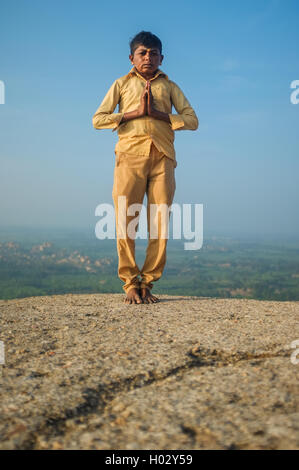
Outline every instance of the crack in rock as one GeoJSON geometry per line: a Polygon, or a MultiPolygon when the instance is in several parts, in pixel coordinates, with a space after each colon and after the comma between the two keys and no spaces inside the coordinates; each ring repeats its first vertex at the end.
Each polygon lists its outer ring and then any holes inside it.
{"type": "MultiPolygon", "coordinates": [[[[241,361],[245,361],[258,360],[252,364],[255,365],[263,359],[282,356],[288,356],[288,352],[282,350],[257,354],[237,351],[233,353],[202,348],[201,346],[197,345],[190,350],[187,354],[190,358],[187,362],[165,372],[150,371],[106,384],[99,384],[97,388],[86,388],[82,394],[83,402],[71,409],[66,409],[63,416],[56,418],[48,417],[45,422],[29,434],[26,439],[21,445],[22,449],[27,450],[35,448],[37,436],[43,436],[47,438],[64,435],[66,427],[65,422],[69,419],[75,419],[95,412],[99,414],[103,413],[108,404],[120,393],[128,392],[140,388],[148,386],[155,382],[160,382],[172,376],[182,374],[194,368],[203,367],[224,367],[235,364],[241,361]]],[[[181,430],[188,433],[193,438],[188,430],[181,430]]]]}
{"type": "Polygon", "coordinates": [[[193,358],[192,363],[196,362],[200,363],[197,365],[208,366],[213,366],[217,365],[221,366],[225,366],[229,364],[234,364],[241,361],[259,360],[276,357],[287,357],[290,353],[282,349],[275,352],[253,353],[248,352],[244,351],[240,351],[230,352],[207,349],[202,348],[200,345],[196,345],[187,353],[189,357],[193,358]]]}

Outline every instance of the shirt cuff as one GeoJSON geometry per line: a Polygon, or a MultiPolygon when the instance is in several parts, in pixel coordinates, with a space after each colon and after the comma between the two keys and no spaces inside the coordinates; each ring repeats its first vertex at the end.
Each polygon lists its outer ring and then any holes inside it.
{"type": "Polygon", "coordinates": [[[172,130],[176,130],[180,128],[184,127],[184,121],[182,117],[180,115],[176,114],[169,114],[169,118],[171,123],[171,126],[172,130]]]}
{"type": "Polygon", "coordinates": [[[112,132],[116,131],[120,126],[121,125],[120,123],[124,115],[124,113],[115,113],[115,116],[116,120],[114,124],[114,128],[113,128],[112,132]]]}

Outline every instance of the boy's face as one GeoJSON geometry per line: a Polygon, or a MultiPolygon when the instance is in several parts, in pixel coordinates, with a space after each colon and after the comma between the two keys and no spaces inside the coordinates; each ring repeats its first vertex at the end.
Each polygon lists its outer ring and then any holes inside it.
{"type": "Polygon", "coordinates": [[[160,54],[159,48],[148,48],[143,45],[141,45],[136,48],[133,55],[131,53],[129,56],[130,61],[136,68],[138,72],[146,77],[150,77],[154,75],[154,74],[158,68],[162,63],[164,56],[160,54]]]}

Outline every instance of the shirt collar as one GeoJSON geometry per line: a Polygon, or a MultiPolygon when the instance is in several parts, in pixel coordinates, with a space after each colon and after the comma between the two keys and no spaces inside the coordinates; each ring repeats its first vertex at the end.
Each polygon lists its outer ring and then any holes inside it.
{"type": "MultiPolygon", "coordinates": [[[[136,66],[133,66],[127,75],[128,75],[128,77],[135,75],[140,77],[144,80],[146,81],[145,78],[140,75],[135,67],[136,66]]],[[[169,80],[168,76],[160,69],[158,69],[155,75],[149,80],[152,80],[156,78],[160,75],[168,80],[169,80]]]]}

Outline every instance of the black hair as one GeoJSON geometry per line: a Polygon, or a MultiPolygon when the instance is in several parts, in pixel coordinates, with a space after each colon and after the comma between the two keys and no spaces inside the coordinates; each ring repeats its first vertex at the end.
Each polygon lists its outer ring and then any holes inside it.
{"type": "Polygon", "coordinates": [[[160,39],[155,35],[150,32],[144,31],[140,31],[129,43],[132,56],[139,45],[143,45],[149,48],[157,47],[160,51],[160,54],[162,54],[162,43],[160,39]]]}

